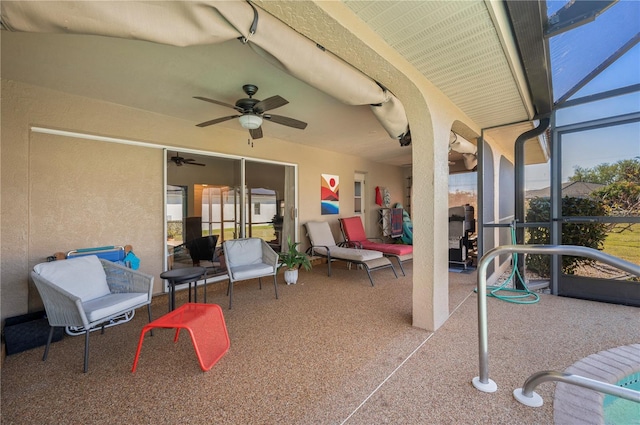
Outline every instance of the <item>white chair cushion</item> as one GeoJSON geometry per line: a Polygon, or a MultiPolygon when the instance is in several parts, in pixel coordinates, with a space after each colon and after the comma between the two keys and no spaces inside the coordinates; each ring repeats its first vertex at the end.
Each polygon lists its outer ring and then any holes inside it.
{"type": "Polygon", "coordinates": [[[94,255],[80,257],[38,264],[34,267],[34,271],[44,278],[74,295],[78,297],[84,302],[110,294],[110,290],[107,281],[105,272],[99,259],[94,255]]]}
{"type": "Polygon", "coordinates": [[[148,293],[117,293],[115,294],[111,294],[83,302],[83,308],[89,322],[101,319],[117,313],[121,313],[130,310],[139,305],[145,303],[148,299],[148,293]]]}
{"type": "Polygon", "coordinates": [[[336,246],[336,243],[330,228],[328,222],[307,222],[306,225],[309,237],[313,246],[319,246],[317,245],[332,247],[336,246]]]}
{"type": "Polygon", "coordinates": [[[229,265],[232,269],[238,266],[250,264],[258,264],[262,263],[262,249],[261,240],[256,238],[252,238],[250,239],[240,239],[225,241],[224,246],[225,254],[229,261],[229,265]]]}
{"type": "MultiPolygon", "coordinates": [[[[332,258],[340,259],[345,260],[358,261],[362,262],[383,257],[383,253],[379,251],[375,251],[371,250],[350,248],[338,247],[330,247],[330,253],[332,258]]],[[[327,255],[327,251],[325,248],[317,247],[313,249],[317,253],[321,255],[327,255]]]]}
{"type": "Polygon", "coordinates": [[[231,273],[233,274],[234,280],[242,280],[255,278],[271,274],[274,274],[274,266],[262,263],[257,264],[253,264],[237,266],[231,268],[231,273]]]}

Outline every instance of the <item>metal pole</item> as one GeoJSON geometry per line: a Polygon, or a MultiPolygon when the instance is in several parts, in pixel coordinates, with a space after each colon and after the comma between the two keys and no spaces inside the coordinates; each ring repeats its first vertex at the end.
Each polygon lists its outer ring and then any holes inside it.
{"type": "MultiPolygon", "coordinates": [[[[550,171],[550,208],[549,217],[550,221],[549,226],[549,243],[553,245],[558,245],[562,243],[562,224],[561,220],[562,214],[562,173],[561,146],[560,144],[561,136],[556,127],[556,120],[557,110],[552,113],[552,125],[550,171]]],[[[550,260],[551,280],[550,284],[551,294],[558,295],[559,279],[562,272],[562,257],[557,255],[553,255],[550,260]]]]}
{"type": "MultiPolygon", "coordinates": [[[[517,226],[517,223],[525,223],[525,191],[526,187],[525,180],[525,142],[544,133],[549,126],[550,122],[550,117],[544,117],[539,122],[538,126],[521,134],[516,140],[514,149],[515,185],[515,214],[516,226],[515,230],[516,236],[516,244],[524,244],[525,231],[524,227],[517,226]]],[[[524,276],[524,256],[520,256],[516,265],[522,276],[524,276]]],[[[515,285],[516,289],[524,289],[521,280],[515,280],[515,285]]]]}
{"type": "Polygon", "coordinates": [[[480,138],[477,139],[477,153],[478,157],[477,170],[477,202],[478,210],[476,213],[477,220],[476,224],[477,240],[477,258],[481,258],[484,252],[484,183],[484,174],[485,170],[484,163],[485,159],[484,142],[484,129],[482,129],[480,138]]]}
{"type": "Polygon", "coordinates": [[[489,354],[488,349],[487,314],[486,287],[486,272],[491,260],[495,257],[495,253],[502,247],[496,247],[483,256],[479,262],[477,272],[478,281],[477,285],[478,323],[479,349],[479,377],[474,378],[472,382],[475,387],[481,391],[486,392],[494,392],[498,389],[496,383],[489,378],[488,361],[489,354]]]}

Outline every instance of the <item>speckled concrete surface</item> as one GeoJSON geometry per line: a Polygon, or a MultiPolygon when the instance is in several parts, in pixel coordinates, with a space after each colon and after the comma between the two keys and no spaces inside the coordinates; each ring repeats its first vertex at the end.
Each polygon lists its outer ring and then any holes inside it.
{"type": "MultiPolygon", "coordinates": [[[[91,334],[89,373],[82,374],[83,337],[67,337],[52,345],[47,362],[42,362],[42,347],[7,357],[2,367],[1,416],[2,424],[66,423],[109,424],[116,422],[166,424],[184,423],[251,424],[553,424],[553,384],[544,384],[536,390],[545,400],[543,408],[525,408],[510,395],[531,373],[545,369],[562,370],[582,358],[605,349],[640,342],[640,309],[543,295],[541,303],[528,306],[510,304],[493,299],[488,299],[489,323],[490,378],[496,381],[499,390],[493,394],[480,393],[470,383],[478,374],[476,297],[473,293],[475,274],[450,273],[450,319],[435,334],[411,327],[411,263],[405,264],[408,276],[395,279],[390,270],[374,272],[375,287],[371,287],[365,272],[334,265],[330,279],[326,275],[326,266],[318,266],[309,272],[301,272],[298,285],[279,285],[280,299],[276,300],[268,284],[260,292],[256,281],[234,285],[234,309],[227,310],[226,284],[209,285],[208,301],[222,305],[232,348],[208,373],[201,371],[186,333],[174,345],[172,330],[158,330],[145,340],[136,374],[130,372],[139,334],[146,321],[142,311],[127,324],[91,334]]],[[[167,312],[166,296],[158,296],[153,303],[154,319],[167,312]]],[[[178,294],[178,304],[185,302],[186,293],[178,294]]]]}

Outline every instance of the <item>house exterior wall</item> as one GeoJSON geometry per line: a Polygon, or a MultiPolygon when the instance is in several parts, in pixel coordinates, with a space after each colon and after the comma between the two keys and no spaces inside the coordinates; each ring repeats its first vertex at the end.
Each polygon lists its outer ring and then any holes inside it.
{"type": "MultiPolygon", "coordinates": [[[[246,133],[220,127],[198,128],[191,122],[11,81],[2,80],[1,161],[1,319],[41,308],[39,297],[29,278],[30,268],[55,252],[90,246],[131,244],[142,261],[140,270],[155,276],[154,293],[162,292],[161,274],[165,255],[163,198],[165,165],[162,147],[166,146],[298,164],[299,226],[310,220],[328,220],[337,240],[341,240],[337,218],[353,216],[353,178],[356,170],[367,174],[367,224],[371,230],[376,226],[377,208],[373,191],[377,185],[389,188],[393,202],[404,202],[404,168],[366,161],[360,158],[308,147],[266,137],[252,147],[246,145],[246,133]],[[320,177],[322,173],[340,175],[340,216],[322,216],[320,210],[320,177]],[[105,136],[149,143],[150,147],[80,139],[32,132],[32,126],[105,136]]],[[[301,226],[297,231],[304,248],[308,243],[301,226]]]]}

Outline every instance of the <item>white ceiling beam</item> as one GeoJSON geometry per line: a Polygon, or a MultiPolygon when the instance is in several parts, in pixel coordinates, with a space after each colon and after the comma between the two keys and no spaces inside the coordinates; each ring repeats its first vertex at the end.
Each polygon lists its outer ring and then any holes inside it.
{"type": "Polygon", "coordinates": [[[526,109],[529,119],[532,119],[535,115],[535,109],[530,94],[527,81],[516,43],[507,14],[507,12],[503,2],[485,0],[485,3],[492,20],[507,60],[509,64],[521,98],[526,109]]]}

